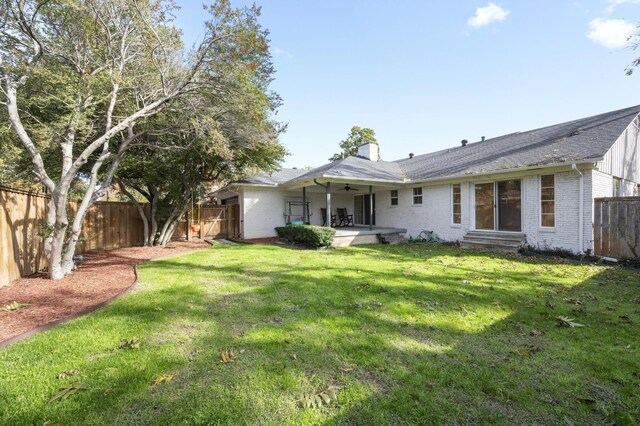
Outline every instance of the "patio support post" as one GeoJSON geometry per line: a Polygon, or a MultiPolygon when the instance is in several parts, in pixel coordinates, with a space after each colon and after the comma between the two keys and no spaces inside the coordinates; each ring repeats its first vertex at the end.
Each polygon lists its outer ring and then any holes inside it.
{"type": "Polygon", "coordinates": [[[308,215],[306,203],[306,187],[303,187],[302,189],[303,205],[303,224],[308,224],[308,220],[307,219],[308,215]]]}
{"type": "Polygon", "coordinates": [[[372,194],[373,196],[372,189],[372,185],[369,185],[369,230],[371,231],[373,228],[372,221],[373,223],[373,201],[372,194]]]}
{"type": "Polygon", "coordinates": [[[327,227],[331,227],[331,217],[332,213],[331,206],[331,187],[330,182],[327,182],[326,187],[326,204],[327,218],[326,223],[327,227]]]}

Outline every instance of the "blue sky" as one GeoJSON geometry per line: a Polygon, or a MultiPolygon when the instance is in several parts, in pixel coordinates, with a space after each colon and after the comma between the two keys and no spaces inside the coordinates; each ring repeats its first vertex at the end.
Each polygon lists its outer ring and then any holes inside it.
{"type": "MultiPolygon", "coordinates": [[[[550,1],[491,1],[339,1],[261,0],[263,26],[269,29],[273,55],[277,73],[272,88],[283,97],[284,103],[276,118],[290,125],[281,140],[291,154],[284,163],[285,167],[321,166],[334,153],[353,125],[374,128],[384,160],[392,160],[458,145],[461,139],[472,141],[530,129],[640,104],[640,75],[626,76],[624,70],[640,52],[629,49],[626,36],[640,21],[640,0],[550,1]]],[[[187,43],[194,43],[203,33],[201,22],[207,17],[199,0],[177,0],[182,8],[177,15],[176,25],[183,29],[187,43]]],[[[235,6],[248,3],[231,1],[235,6]]]]}

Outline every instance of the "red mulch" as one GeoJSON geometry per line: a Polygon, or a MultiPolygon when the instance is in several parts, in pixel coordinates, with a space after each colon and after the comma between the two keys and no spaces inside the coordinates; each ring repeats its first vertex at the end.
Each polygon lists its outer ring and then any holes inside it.
{"type": "Polygon", "coordinates": [[[126,290],[133,285],[136,279],[134,265],[156,258],[211,247],[208,243],[198,240],[186,242],[172,242],[166,247],[135,247],[104,251],[85,253],[82,261],[78,262],[76,270],[61,280],[51,282],[43,273],[18,279],[0,289],[0,344],[8,339],[47,324],[69,318],[103,304],[126,290]],[[8,312],[1,309],[14,301],[30,305],[20,309],[8,312]]]}

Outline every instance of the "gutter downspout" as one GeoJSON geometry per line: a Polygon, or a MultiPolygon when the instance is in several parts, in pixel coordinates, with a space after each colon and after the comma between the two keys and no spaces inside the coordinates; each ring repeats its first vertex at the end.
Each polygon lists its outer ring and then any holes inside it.
{"type": "Polygon", "coordinates": [[[577,167],[576,163],[572,163],[572,168],[579,176],[579,218],[578,222],[579,224],[579,253],[584,253],[584,178],[583,174],[577,167]]]}

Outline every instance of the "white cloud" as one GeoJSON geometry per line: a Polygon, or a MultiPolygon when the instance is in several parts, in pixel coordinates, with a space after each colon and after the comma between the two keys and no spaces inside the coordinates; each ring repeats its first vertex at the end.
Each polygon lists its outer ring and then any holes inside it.
{"type": "Polygon", "coordinates": [[[625,47],[629,44],[629,37],[636,32],[636,25],[621,19],[607,19],[597,18],[589,22],[590,31],[585,35],[593,41],[610,49],[617,49],[625,47]]]}
{"type": "Polygon", "coordinates": [[[292,58],[293,56],[290,52],[281,48],[277,47],[276,46],[273,50],[274,54],[277,56],[285,56],[289,58],[292,58]]]}
{"type": "Polygon", "coordinates": [[[608,0],[607,3],[607,7],[606,12],[608,13],[612,13],[618,6],[626,4],[640,4],[640,0],[608,0]]]}
{"type": "Polygon", "coordinates": [[[467,22],[468,26],[476,28],[482,27],[490,24],[494,22],[499,22],[504,21],[510,12],[495,4],[490,2],[487,6],[477,8],[474,16],[470,17],[467,22]]]}

